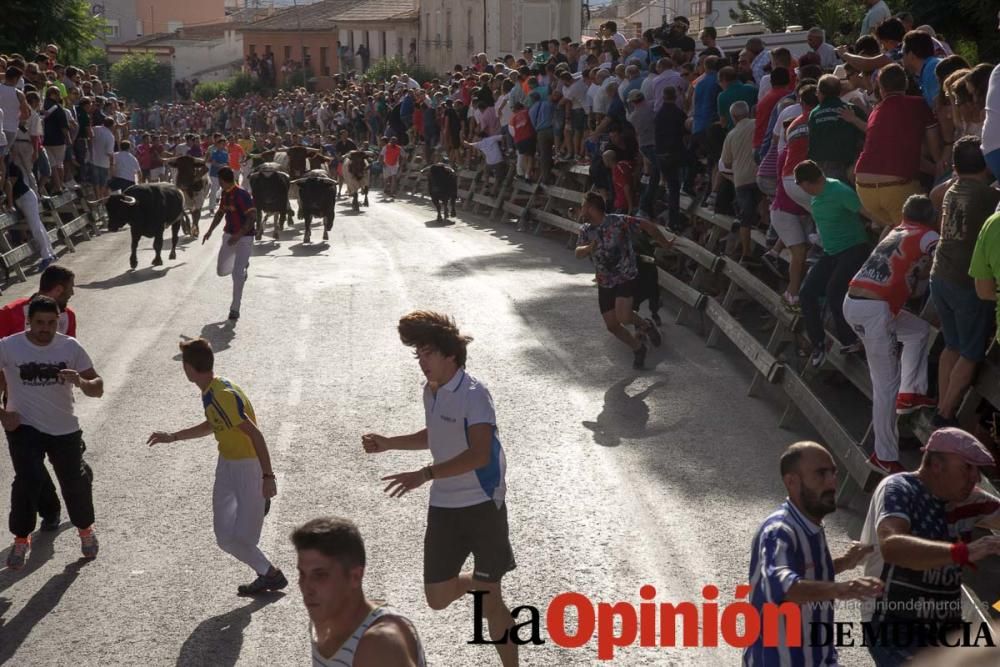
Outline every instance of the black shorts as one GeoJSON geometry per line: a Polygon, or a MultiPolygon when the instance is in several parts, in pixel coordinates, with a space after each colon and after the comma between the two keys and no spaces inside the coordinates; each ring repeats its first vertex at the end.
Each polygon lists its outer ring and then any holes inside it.
{"type": "Polygon", "coordinates": [[[598,296],[600,311],[603,314],[615,310],[615,303],[617,298],[630,298],[635,299],[639,292],[639,284],[638,277],[610,288],[602,287],[598,286],[598,296]]]}
{"type": "Polygon", "coordinates": [[[530,138],[514,144],[519,155],[535,155],[537,141],[535,135],[530,138]]]}
{"type": "Polygon", "coordinates": [[[495,584],[508,572],[517,566],[510,543],[506,504],[498,508],[492,500],[480,504],[459,508],[429,507],[424,544],[424,584],[441,583],[457,577],[470,553],[474,556],[473,579],[495,584]]]}

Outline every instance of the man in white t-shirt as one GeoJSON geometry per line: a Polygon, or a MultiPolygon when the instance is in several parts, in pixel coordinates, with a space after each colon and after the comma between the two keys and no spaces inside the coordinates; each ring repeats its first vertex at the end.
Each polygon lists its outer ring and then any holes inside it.
{"type": "Polygon", "coordinates": [[[94,133],[91,145],[91,180],[96,189],[99,199],[105,199],[109,194],[108,183],[114,158],[115,139],[113,132],[115,120],[107,116],[101,125],[94,128],[94,133]]]}
{"type": "Polygon", "coordinates": [[[85,447],[79,422],[74,412],[74,385],[87,396],[97,398],[103,395],[103,380],[96,372],[88,355],[76,339],[57,333],[60,313],[59,304],[50,297],[35,295],[28,306],[29,330],[0,340],[0,367],[4,374],[8,395],[6,409],[0,410],[0,421],[7,434],[14,475],[11,491],[9,526],[15,540],[7,558],[7,566],[15,570],[23,567],[30,545],[30,535],[35,530],[36,512],[44,470],[43,459],[47,455],[57,477],[71,522],[78,529],[83,557],[91,559],[98,555],[98,543],[93,526],[92,471],[83,459],[85,447]]]}
{"type": "Polygon", "coordinates": [[[487,388],[464,370],[470,337],[462,335],[449,315],[419,310],[401,318],[398,329],[402,343],[415,349],[421,370],[428,381],[424,386],[425,428],[410,435],[387,437],[372,433],[364,435],[361,442],[367,454],[392,450],[430,450],[433,463],[419,470],[385,476],[390,497],[400,497],[432,480],[424,546],[424,578],[426,598],[432,609],[442,610],[471,591],[481,591],[484,615],[504,667],[518,665],[518,645],[506,639],[514,620],[502,599],[501,578],[516,566],[510,541],[506,507],[505,454],[498,438],[493,401],[487,388]],[[461,570],[470,553],[474,556],[473,572],[464,575],[461,570]]]}
{"type": "MultiPolygon", "coordinates": [[[[122,191],[138,182],[138,177],[141,170],[138,161],[131,152],[131,141],[124,140],[119,143],[120,150],[115,154],[112,166],[112,177],[108,184],[109,191],[122,191]]],[[[185,143],[178,144],[178,149],[183,149],[183,154],[186,154],[187,148],[185,143]]]]}
{"type": "Polygon", "coordinates": [[[494,181],[494,186],[489,196],[496,196],[500,187],[504,169],[504,161],[501,146],[503,138],[500,134],[488,136],[480,132],[480,140],[476,142],[464,142],[467,147],[479,149],[484,155],[486,170],[485,179],[487,184],[491,177],[494,181]]]}

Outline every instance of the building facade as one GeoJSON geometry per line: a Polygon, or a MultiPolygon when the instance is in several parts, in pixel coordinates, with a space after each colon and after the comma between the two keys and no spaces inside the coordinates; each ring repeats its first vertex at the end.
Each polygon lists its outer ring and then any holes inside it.
{"type": "Polygon", "coordinates": [[[103,18],[107,25],[107,32],[97,43],[102,44],[115,44],[136,39],[139,27],[136,12],[136,0],[91,0],[90,5],[92,14],[103,18]]]}
{"type": "Polygon", "coordinates": [[[183,27],[213,24],[224,21],[226,17],[225,0],[170,0],[166,3],[162,0],[134,0],[139,36],[161,33],[172,33],[183,27]]]}

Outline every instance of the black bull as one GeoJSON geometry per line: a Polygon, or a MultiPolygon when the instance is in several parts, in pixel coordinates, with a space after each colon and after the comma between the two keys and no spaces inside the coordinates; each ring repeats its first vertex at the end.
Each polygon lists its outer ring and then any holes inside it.
{"type": "Polygon", "coordinates": [[[299,217],[305,220],[304,242],[310,242],[312,216],[322,217],[324,221],[324,227],[323,240],[327,240],[335,218],[336,194],[337,182],[329,177],[324,170],[313,170],[306,173],[304,177],[291,182],[299,187],[299,217]]]}
{"type": "Polygon", "coordinates": [[[288,174],[279,170],[277,163],[265,163],[253,170],[249,177],[254,205],[257,210],[257,239],[262,238],[264,215],[271,213],[276,214],[274,233],[276,239],[291,211],[289,199],[290,178],[288,174]]]}
{"type": "Polygon", "coordinates": [[[128,223],[131,229],[131,246],[130,265],[133,270],[137,267],[137,245],[141,237],[152,238],[155,255],[152,266],[163,265],[161,257],[164,230],[169,225],[172,230],[172,243],[169,258],[175,259],[179,232],[184,213],[185,200],[183,194],[175,185],[164,183],[135,185],[128,188],[121,194],[111,194],[106,203],[109,230],[116,231],[128,223]]]}
{"type": "Polygon", "coordinates": [[[451,217],[456,215],[455,205],[457,197],[457,179],[453,170],[440,162],[427,167],[429,194],[437,210],[437,220],[442,220],[442,203],[444,207],[444,219],[448,219],[448,205],[450,201],[451,217]]]}

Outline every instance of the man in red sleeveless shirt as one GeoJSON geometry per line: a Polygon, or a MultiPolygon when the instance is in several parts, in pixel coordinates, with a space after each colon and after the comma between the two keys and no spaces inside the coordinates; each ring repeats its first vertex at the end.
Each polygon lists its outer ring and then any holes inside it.
{"type": "Polygon", "coordinates": [[[886,234],[851,281],[843,306],[843,314],[864,345],[871,376],[873,407],[873,429],[875,437],[875,452],[868,461],[873,467],[892,473],[905,471],[898,461],[897,414],[905,414],[934,405],[934,401],[926,396],[929,329],[928,322],[902,308],[908,301],[926,287],[939,234],[935,228],[936,212],[929,198],[922,195],[911,195],[902,208],[902,223],[886,234]],[[902,358],[897,355],[897,343],[903,343],[902,358]]]}
{"type": "MultiPolygon", "coordinates": [[[[57,332],[76,338],[76,316],[73,310],[67,305],[74,292],[75,275],[71,270],[57,264],[52,264],[42,272],[38,294],[53,298],[57,303],[61,311],[57,322],[57,332]]],[[[37,510],[41,518],[40,529],[44,531],[56,530],[60,524],[61,505],[52,480],[46,468],[43,467],[44,477],[41,481],[41,487],[37,510]]],[[[26,330],[27,310],[33,295],[26,298],[18,299],[0,308],[0,338],[18,334],[26,330]]],[[[0,387],[5,388],[5,383],[0,383],[0,387]]]]}

